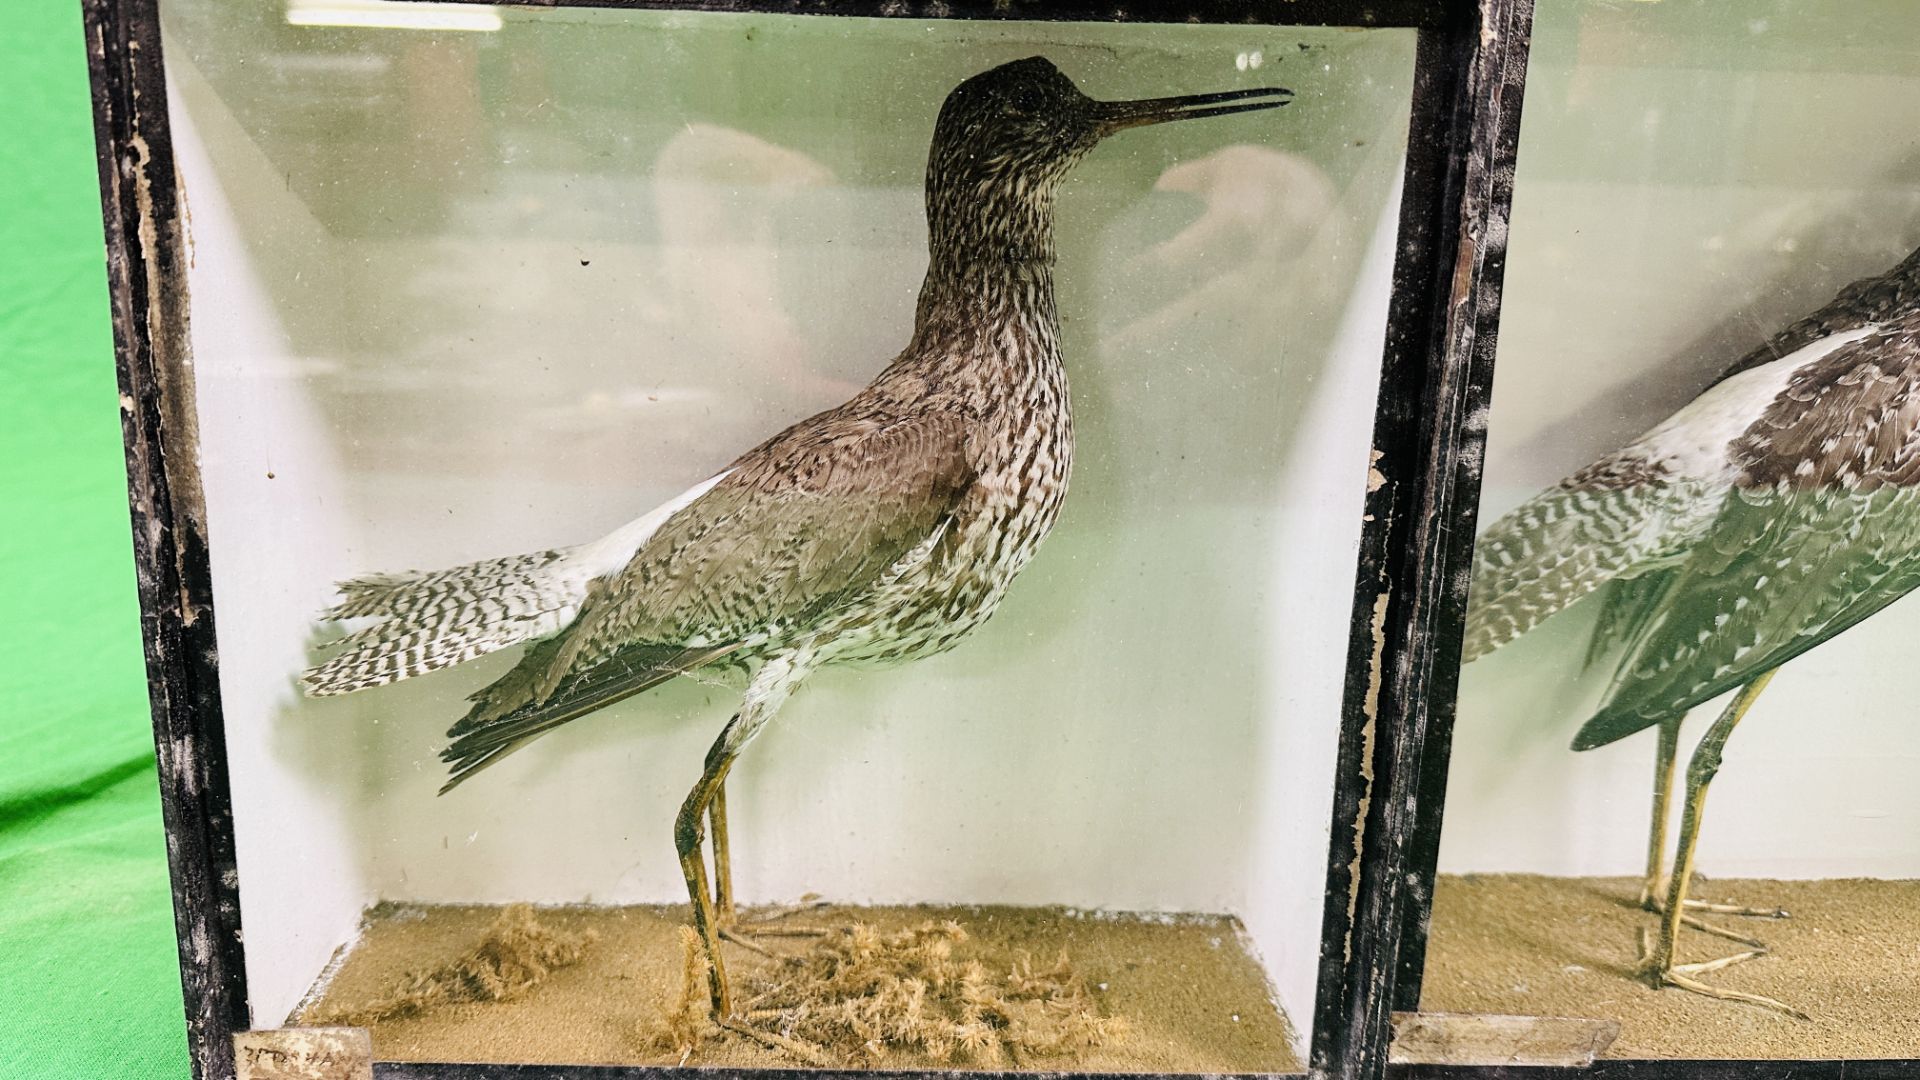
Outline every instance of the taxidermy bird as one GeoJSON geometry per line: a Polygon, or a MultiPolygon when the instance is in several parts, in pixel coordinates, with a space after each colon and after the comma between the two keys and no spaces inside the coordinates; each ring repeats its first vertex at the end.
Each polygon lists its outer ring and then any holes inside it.
{"type": "Polygon", "coordinates": [[[1053,210],[1061,178],[1105,137],[1130,127],[1276,107],[1292,98],[1284,89],[1252,89],[1123,103],[1091,100],[1049,61],[1035,56],[966,79],[946,98],[935,127],[925,182],[931,254],[909,344],[868,386],[842,405],[795,423],[659,508],[593,543],[422,573],[372,576],[345,582],[329,619],[380,619],[345,639],[340,653],[304,676],[309,694],[343,694],[407,678],[527,642],[518,666],[474,695],[470,712],[450,729],[451,788],[542,734],[604,706],[700,669],[735,668],[747,673],[742,705],[722,730],[674,823],[675,845],[710,964],[710,992],[716,1017],[728,1018],[731,1003],[717,938],[734,917],[723,786],[735,758],[811,671],[828,664],[899,661],[944,652],[989,617],[1055,522],[1067,487],[1073,441],[1053,286],[1053,210]],[[710,824],[715,848],[712,894],[701,846],[710,824]]]}
{"type": "Polygon", "coordinates": [[[1592,750],[1652,726],[1659,729],[1648,869],[1641,903],[1663,915],[1647,964],[1654,983],[1799,1014],[1774,1000],[1713,987],[1696,977],[1765,954],[1758,942],[1693,920],[1687,908],[1782,917],[1784,912],[1701,905],[1687,898],[1701,816],[1728,737],[1780,666],[1876,613],[1920,584],[1920,251],[1883,276],[1856,282],[1823,308],[1784,329],[1703,393],[1637,440],[1588,466],[1495,522],[1478,541],[1464,651],[1467,660],[1486,654],[1603,586],[1610,586],[1588,659],[1619,650],[1618,666],[1598,710],[1574,738],[1574,750],[1592,750]],[[1695,748],[1686,775],[1680,832],[1671,872],[1662,874],[1666,827],[1680,726],[1688,710],[1730,691],[1737,693],[1695,748]],[[1682,922],[1752,945],[1752,950],[1702,964],[1675,963],[1675,939],[1682,922]]]}

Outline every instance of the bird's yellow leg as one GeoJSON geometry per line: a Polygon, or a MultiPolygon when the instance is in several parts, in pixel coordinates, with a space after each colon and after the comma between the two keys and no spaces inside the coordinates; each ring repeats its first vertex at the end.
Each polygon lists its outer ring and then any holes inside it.
{"type": "Polygon", "coordinates": [[[708,756],[705,771],[684,802],[675,821],[675,843],[690,897],[695,928],[702,940],[709,962],[709,986],[714,1017],[724,1022],[731,1014],[730,994],[718,941],[720,929],[708,885],[706,867],[702,849],[704,819],[717,791],[721,788],[735,755],[724,748],[728,736],[724,733],[708,756]]]}
{"type": "Polygon", "coordinates": [[[1664,893],[1665,848],[1678,744],[1683,714],[1660,723],[1659,732],[1646,873],[1640,900],[1641,906],[1650,911],[1659,911],[1664,893]]]}
{"type": "MultiPolygon", "coordinates": [[[[774,714],[808,670],[808,652],[792,652],[769,659],[753,676],[739,712],[729,721],[707,753],[704,773],[683,804],[675,822],[675,843],[692,903],[695,926],[710,958],[710,980],[716,1019],[727,1024],[731,1000],[718,943],[722,938],[769,956],[768,951],[740,936],[734,902],[724,788],[728,772],[742,750],[774,714]],[[703,848],[705,831],[710,824],[714,842],[714,882],[710,893],[703,848]]],[[[778,933],[816,935],[824,931],[786,928],[778,933]]]]}
{"type": "Polygon", "coordinates": [[[1710,997],[1771,1008],[1805,1020],[1804,1014],[1768,997],[1714,987],[1695,978],[1766,954],[1762,948],[1703,963],[1675,964],[1675,942],[1684,919],[1685,897],[1694,870],[1698,836],[1708,789],[1720,766],[1726,740],[1773,676],[1769,670],[1743,686],[1699,743],[1690,762],[1677,852],[1656,941],[1645,964],[1656,987],[1674,987],[1710,997]]]}
{"type": "Polygon", "coordinates": [[[707,813],[713,856],[713,902],[717,937],[770,958],[775,954],[750,938],[757,936],[811,937],[824,935],[826,931],[815,927],[789,926],[774,927],[768,924],[805,909],[807,905],[760,913],[750,920],[743,920],[739,917],[733,891],[727,818],[725,781],[723,777],[708,805],[707,813]]]}
{"type": "MultiPolygon", "coordinates": [[[[1683,713],[1661,723],[1659,730],[1646,873],[1639,903],[1646,910],[1664,915],[1668,882],[1665,872],[1665,849],[1683,713]]],[[[1684,901],[1685,911],[1755,917],[1786,918],[1785,910],[1753,908],[1711,903],[1689,898],[1684,901]]],[[[1764,943],[1754,938],[1717,926],[1683,913],[1681,921],[1683,925],[1755,948],[1765,948],[1764,943]]]]}
{"type": "Polygon", "coordinates": [[[718,943],[721,936],[738,941],[731,932],[720,925],[713,898],[709,894],[702,835],[702,821],[715,825],[717,880],[725,881],[724,808],[714,818],[712,810],[716,800],[723,799],[724,780],[741,744],[752,735],[751,729],[734,738],[739,719],[737,715],[708,754],[706,770],[687,798],[676,818],[675,840],[692,905],[695,926],[707,954],[712,1014],[716,1026],[792,1052],[816,1067],[831,1064],[807,1045],[775,1033],[762,1031],[732,1015],[731,993],[718,943]]]}
{"type": "Polygon", "coordinates": [[[714,898],[717,919],[722,928],[732,925],[737,919],[731,871],[725,784],[723,779],[716,789],[708,810],[714,865],[714,898]]]}

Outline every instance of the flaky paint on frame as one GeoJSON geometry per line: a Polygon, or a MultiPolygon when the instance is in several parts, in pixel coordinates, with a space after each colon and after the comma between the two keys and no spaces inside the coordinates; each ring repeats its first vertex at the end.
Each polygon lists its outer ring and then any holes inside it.
{"type": "Polygon", "coordinates": [[[1383,590],[1376,597],[1369,626],[1371,649],[1369,660],[1368,686],[1363,704],[1362,747],[1360,761],[1361,795],[1355,808],[1353,849],[1349,864],[1347,915],[1348,932],[1343,943],[1345,956],[1350,962],[1352,955],[1352,928],[1355,923],[1360,883],[1360,865],[1368,813],[1370,808],[1374,775],[1373,762],[1378,726],[1379,701],[1386,640],[1385,626],[1391,591],[1383,590]]]}
{"type": "MultiPolygon", "coordinates": [[[[159,397],[161,464],[176,514],[173,527],[191,529],[203,550],[207,541],[195,387],[192,372],[187,286],[183,267],[166,268],[162,254],[171,246],[183,252],[188,248],[184,231],[185,191],[177,173],[171,178],[177,216],[163,226],[155,207],[150,148],[144,135],[138,133],[129,138],[131,183],[138,213],[137,234],[147,284],[146,315],[154,376],[159,397]]],[[[182,626],[193,627],[200,617],[199,606],[187,591],[185,567],[181,564],[179,600],[182,626]]],[[[185,545],[173,545],[177,563],[185,545]]]]}

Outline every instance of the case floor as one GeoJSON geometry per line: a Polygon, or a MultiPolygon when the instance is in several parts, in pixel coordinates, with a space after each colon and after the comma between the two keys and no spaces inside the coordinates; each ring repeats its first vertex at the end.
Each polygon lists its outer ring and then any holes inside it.
{"type": "MultiPolygon", "coordinates": [[[[792,917],[796,924],[835,928],[862,922],[884,933],[951,918],[962,925],[970,938],[953,950],[1003,972],[1025,955],[1046,967],[1064,950],[1105,1016],[1124,1017],[1127,1034],[1103,1046],[1000,1064],[1018,1069],[1177,1072],[1296,1071],[1289,1023],[1274,1002],[1264,971],[1244,948],[1236,921],[1223,917],[1093,917],[1046,909],[1002,907],[823,907],[792,917]]],[[[681,996],[684,966],[680,931],[688,912],[684,905],[539,908],[540,923],[559,932],[594,935],[578,962],[558,969],[514,1001],[448,1004],[415,1015],[371,1023],[376,1058],[389,1060],[498,1062],[675,1064],[680,1056],[653,1045],[649,1037],[681,996]]],[[[471,952],[500,915],[501,907],[388,905],[370,910],[359,937],[310,996],[302,1015],[316,1016],[390,998],[410,973],[430,970],[471,952]]],[[[804,1062],[736,1034],[707,1038],[686,1060],[687,1065],[792,1068],[804,1062]]],[[[726,958],[736,990],[769,961],[728,944],[726,958]]],[[[916,1053],[892,1052],[882,1061],[848,1061],[894,1068],[936,1067],[940,1064],[916,1053]]],[[[767,939],[766,945],[779,954],[799,951],[801,939],[767,939]]]]}
{"type": "MultiPolygon", "coordinates": [[[[1428,964],[1422,991],[1422,1010],[1609,1018],[1621,1021],[1621,1034],[1604,1056],[1616,1058],[1903,1058],[1920,1056],[1920,881],[1841,879],[1798,881],[1695,878],[1695,898],[1787,910],[1788,920],[1709,916],[1709,921],[1766,943],[1771,954],[1702,977],[1712,985],[1768,996],[1812,1015],[1807,1022],[1774,1011],[1673,990],[1657,991],[1635,973],[1642,927],[1651,932],[1657,917],[1637,907],[1640,879],[1543,877],[1527,875],[1447,875],[1437,883],[1428,964]]],[[[1739,943],[1685,929],[1677,945],[1682,963],[1709,960],[1744,950],[1739,943]]]]}

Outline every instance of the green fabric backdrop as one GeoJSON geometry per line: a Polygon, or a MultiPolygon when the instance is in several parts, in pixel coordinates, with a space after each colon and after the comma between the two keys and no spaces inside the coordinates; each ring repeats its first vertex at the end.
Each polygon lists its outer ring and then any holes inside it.
{"type": "Polygon", "coordinates": [[[132,563],[86,65],[78,0],[0,1],[0,389],[0,738],[0,1078],[171,1080],[188,1074],[163,837],[155,779],[132,563]]]}

